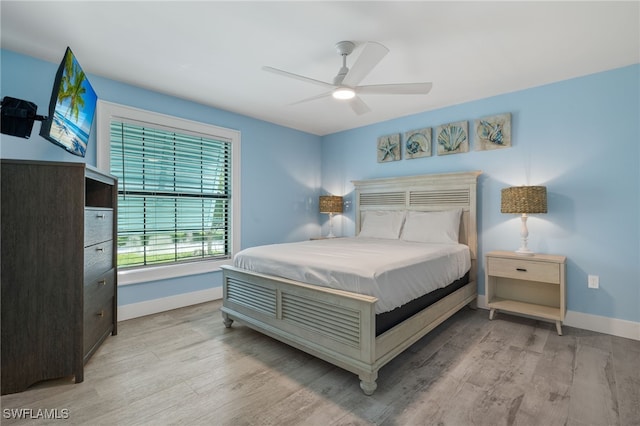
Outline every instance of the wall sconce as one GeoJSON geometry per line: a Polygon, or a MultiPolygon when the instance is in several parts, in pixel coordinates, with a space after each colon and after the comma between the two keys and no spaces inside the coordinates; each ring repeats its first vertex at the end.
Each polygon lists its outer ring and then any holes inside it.
{"type": "Polygon", "coordinates": [[[343,197],[339,196],[319,196],[319,209],[320,213],[329,213],[329,233],[326,238],[334,238],[335,236],[332,230],[332,217],[334,213],[343,213],[343,197]]]}
{"type": "Polygon", "coordinates": [[[509,213],[522,214],[521,219],[522,219],[521,232],[522,246],[515,252],[522,255],[532,255],[535,253],[527,248],[527,242],[528,238],[527,219],[527,214],[547,213],[547,196],[546,187],[542,186],[520,186],[501,189],[501,213],[509,213]]]}

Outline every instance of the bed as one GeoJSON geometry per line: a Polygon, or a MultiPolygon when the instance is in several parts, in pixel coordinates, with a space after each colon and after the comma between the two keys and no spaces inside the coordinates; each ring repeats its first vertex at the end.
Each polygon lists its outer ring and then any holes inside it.
{"type": "MultiPolygon", "coordinates": [[[[344,245],[355,252],[373,235],[372,241],[382,237],[372,232],[372,224],[389,223],[389,217],[402,217],[398,238],[423,242],[422,237],[405,239],[405,231],[421,232],[420,224],[436,215],[458,213],[457,241],[443,241],[457,254],[463,244],[465,255],[455,254],[456,259],[468,258],[468,263],[461,261],[455,276],[463,275],[455,279],[445,274],[447,282],[438,284],[438,288],[418,297],[414,294],[389,303],[375,286],[385,289],[392,283],[395,287],[405,283],[410,288],[417,287],[415,276],[388,273],[386,282],[371,283],[360,277],[355,287],[345,285],[352,280],[347,272],[357,273],[356,260],[352,268],[332,269],[321,263],[306,265],[302,271],[284,272],[270,258],[262,262],[262,267],[272,265],[272,269],[262,269],[251,255],[255,249],[247,249],[237,255],[233,266],[223,266],[223,304],[221,309],[225,326],[230,327],[236,321],[358,375],[361,388],[366,395],[374,394],[379,369],[467,304],[474,307],[477,296],[477,254],[476,193],[479,171],[353,181],[355,192],[355,219],[356,237],[285,244],[284,258],[300,249],[333,251],[344,245]],[[374,218],[385,217],[383,223],[374,218]]],[[[397,243],[391,239],[385,241],[388,253],[397,253],[412,243],[397,243]]],[[[400,263],[403,253],[394,260],[400,263]]],[[[418,257],[430,257],[425,254],[414,254],[418,257]]],[[[271,253],[276,246],[266,249],[271,253]]]]}

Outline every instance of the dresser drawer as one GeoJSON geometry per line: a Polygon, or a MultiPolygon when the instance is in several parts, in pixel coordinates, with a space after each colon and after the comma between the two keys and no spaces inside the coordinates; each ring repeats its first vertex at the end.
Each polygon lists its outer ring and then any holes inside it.
{"type": "Polygon", "coordinates": [[[89,208],[85,208],[85,232],[84,245],[87,246],[113,239],[113,209],[89,208]]]}
{"type": "Polygon", "coordinates": [[[487,258],[487,272],[490,276],[512,278],[522,280],[526,280],[560,284],[560,265],[557,263],[541,262],[533,261],[529,259],[514,259],[492,258],[487,258]]]}
{"type": "Polygon", "coordinates": [[[113,259],[113,241],[110,240],[84,248],[84,279],[85,283],[93,280],[113,268],[114,268],[113,259]]]}
{"type": "Polygon", "coordinates": [[[87,355],[92,349],[103,337],[111,332],[113,325],[113,295],[110,297],[96,297],[85,304],[84,315],[84,327],[83,350],[83,355],[87,355]]]}
{"type": "Polygon", "coordinates": [[[96,278],[89,281],[85,281],[84,286],[84,305],[89,306],[90,302],[96,298],[103,299],[103,300],[109,297],[113,297],[115,293],[115,269],[111,269],[106,273],[96,277],[96,278]]]}

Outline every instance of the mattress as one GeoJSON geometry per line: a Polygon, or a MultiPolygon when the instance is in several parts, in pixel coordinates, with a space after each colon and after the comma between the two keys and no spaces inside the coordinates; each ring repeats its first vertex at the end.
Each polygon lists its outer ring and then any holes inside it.
{"type": "Polygon", "coordinates": [[[434,244],[372,238],[350,237],[258,246],[239,251],[234,258],[234,265],[243,269],[311,284],[373,296],[378,299],[375,309],[376,314],[391,311],[425,294],[447,285],[463,277],[471,267],[470,252],[465,244],[434,244]]]}
{"type": "Polygon", "coordinates": [[[431,305],[446,297],[468,284],[470,274],[468,271],[463,277],[453,282],[445,287],[440,288],[426,294],[390,311],[377,314],[375,318],[376,332],[376,336],[380,335],[431,305]]]}

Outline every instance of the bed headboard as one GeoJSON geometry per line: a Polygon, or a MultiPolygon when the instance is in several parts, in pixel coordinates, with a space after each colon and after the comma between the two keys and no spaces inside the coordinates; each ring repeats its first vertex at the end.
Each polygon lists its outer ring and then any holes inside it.
{"type": "MultiPolygon", "coordinates": [[[[355,205],[356,234],[360,233],[362,213],[368,210],[400,210],[433,211],[444,210],[454,208],[463,208],[459,237],[460,242],[469,246],[473,263],[477,262],[477,205],[476,200],[477,180],[482,171],[463,172],[387,178],[353,181],[356,196],[355,205]]],[[[475,274],[476,268],[472,267],[472,274],[475,274]]]]}

